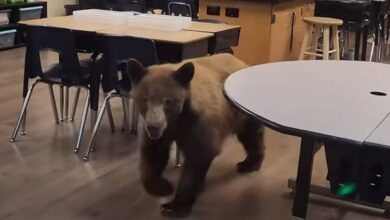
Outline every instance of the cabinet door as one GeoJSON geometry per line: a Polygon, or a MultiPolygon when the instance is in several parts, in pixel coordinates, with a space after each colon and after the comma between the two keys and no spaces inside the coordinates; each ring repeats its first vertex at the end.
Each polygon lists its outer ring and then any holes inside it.
{"type": "Polygon", "coordinates": [[[267,4],[260,1],[215,0],[199,0],[199,17],[223,21],[229,24],[242,26],[241,27],[240,37],[238,46],[234,50],[234,55],[251,65],[266,63],[269,61],[269,45],[270,39],[271,13],[271,4],[267,4]],[[234,9],[239,12],[235,15],[230,15],[228,12],[229,9],[234,9]],[[209,10],[213,7],[213,11],[209,10]]]}
{"type": "Polygon", "coordinates": [[[292,60],[298,60],[299,56],[299,53],[302,45],[303,39],[308,27],[306,23],[303,22],[303,18],[306,17],[310,16],[314,16],[315,4],[313,3],[307,3],[302,5],[299,9],[296,14],[296,22],[294,27],[294,31],[293,46],[291,57],[292,60]]]}
{"type": "Polygon", "coordinates": [[[300,7],[294,4],[288,3],[276,5],[273,9],[273,21],[271,27],[270,53],[270,62],[274,62],[288,60],[292,60],[292,53],[294,49],[295,33],[295,29],[297,14],[299,11],[300,7]]]}

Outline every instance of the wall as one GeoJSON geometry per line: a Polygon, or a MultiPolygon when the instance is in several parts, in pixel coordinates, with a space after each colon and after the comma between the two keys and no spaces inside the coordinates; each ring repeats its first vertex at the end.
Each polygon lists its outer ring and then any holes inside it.
{"type": "Polygon", "coordinates": [[[64,5],[69,4],[75,4],[76,2],[76,0],[46,0],[48,3],[48,16],[56,16],[65,15],[65,12],[64,5]]]}

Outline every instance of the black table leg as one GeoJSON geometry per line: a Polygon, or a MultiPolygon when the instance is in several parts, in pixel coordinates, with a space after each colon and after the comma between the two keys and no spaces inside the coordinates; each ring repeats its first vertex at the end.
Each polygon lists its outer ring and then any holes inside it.
{"type": "Polygon", "coordinates": [[[100,76],[98,72],[97,73],[96,62],[96,57],[93,56],[92,61],[93,63],[91,69],[91,73],[90,92],[90,98],[91,118],[91,127],[93,128],[97,118],[97,114],[99,101],[100,78],[100,76]]]}
{"type": "Polygon", "coordinates": [[[369,25],[367,24],[368,25],[364,25],[363,30],[363,36],[362,49],[361,60],[364,61],[366,60],[367,46],[368,37],[369,25]]]}
{"type": "Polygon", "coordinates": [[[307,217],[306,216],[311,180],[313,162],[314,154],[314,148],[315,142],[314,138],[307,137],[303,137],[301,141],[301,145],[299,161],[297,177],[294,200],[293,209],[293,216],[303,218],[307,217]]]}
{"type": "Polygon", "coordinates": [[[356,31],[355,32],[355,49],[354,60],[359,60],[360,48],[361,35],[361,31],[360,27],[357,27],[356,31]]]}

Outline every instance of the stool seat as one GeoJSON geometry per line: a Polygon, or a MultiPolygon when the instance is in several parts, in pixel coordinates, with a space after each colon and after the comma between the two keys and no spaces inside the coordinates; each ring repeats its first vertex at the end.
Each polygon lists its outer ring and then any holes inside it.
{"type": "Polygon", "coordinates": [[[331,54],[334,60],[339,60],[340,58],[339,39],[338,34],[339,32],[337,28],[343,24],[343,20],[326,17],[306,17],[303,19],[307,26],[306,33],[303,40],[299,58],[299,60],[304,60],[306,56],[310,56],[312,60],[320,57],[324,60],[328,60],[331,54]],[[320,38],[319,34],[322,34],[322,47],[318,48],[318,42],[320,38]]]}
{"type": "Polygon", "coordinates": [[[339,19],[324,17],[306,17],[303,19],[305,23],[317,25],[332,25],[341,26],[343,23],[343,21],[339,19]]]}

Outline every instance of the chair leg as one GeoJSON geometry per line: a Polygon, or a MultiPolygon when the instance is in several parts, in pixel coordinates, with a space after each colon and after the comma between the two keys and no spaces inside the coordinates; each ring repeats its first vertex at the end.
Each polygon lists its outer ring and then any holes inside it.
{"type": "Polygon", "coordinates": [[[176,156],[175,167],[178,168],[181,166],[181,156],[180,151],[176,145],[176,156]]]}
{"type": "Polygon", "coordinates": [[[70,121],[74,121],[75,113],[77,109],[78,102],[80,94],[81,88],[77,88],[74,99],[72,112],[71,113],[70,121]]]}
{"type": "Polygon", "coordinates": [[[53,90],[53,85],[49,84],[48,87],[49,87],[49,91],[51,103],[54,117],[56,124],[60,123],[59,122],[58,113],[57,109],[56,102],[53,90]]]}
{"type": "Polygon", "coordinates": [[[68,115],[69,109],[69,88],[67,85],[65,88],[65,119],[68,119],[69,113],[68,115]]]}
{"type": "Polygon", "coordinates": [[[20,127],[21,123],[26,120],[26,110],[28,106],[32,93],[34,88],[40,81],[37,80],[31,85],[24,100],[22,108],[18,118],[18,120],[14,130],[12,136],[10,140],[10,142],[15,142],[16,137],[20,127]]]}
{"type": "Polygon", "coordinates": [[[134,100],[132,102],[132,108],[133,106],[132,113],[132,123],[131,127],[132,126],[131,130],[132,134],[137,134],[138,130],[139,114],[138,107],[134,100]]]}
{"type": "MultiPolygon", "coordinates": [[[[107,114],[110,126],[112,132],[115,132],[115,126],[112,113],[111,108],[110,101],[108,98],[106,105],[107,114]]],[[[107,93],[104,93],[104,97],[107,98],[108,94],[107,96],[107,93]]]]}
{"type": "Polygon", "coordinates": [[[22,136],[26,135],[26,121],[27,113],[27,109],[26,109],[23,117],[21,127],[21,131],[20,133],[22,136]]]}
{"type": "MultiPolygon", "coordinates": [[[[334,60],[340,60],[340,47],[339,43],[338,30],[337,26],[332,26],[332,36],[333,46],[334,48],[332,49],[336,50],[336,51],[334,55],[334,60]]],[[[358,53],[357,51],[356,53],[358,53]]]]}
{"type": "Polygon", "coordinates": [[[129,119],[128,115],[129,117],[129,98],[127,97],[121,97],[123,106],[123,113],[124,117],[123,120],[123,124],[124,130],[129,131],[130,131],[129,119]]]}
{"type": "Polygon", "coordinates": [[[63,121],[64,119],[64,86],[62,85],[60,85],[60,121],[63,121]]]}
{"type": "Polygon", "coordinates": [[[100,110],[95,124],[90,138],[89,142],[87,146],[87,150],[85,155],[83,159],[85,160],[83,161],[88,161],[90,152],[93,151],[95,143],[96,135],[101,122],[105,111],[105,110],[109,109],[107,107],[107,103],[109,103],[109,100],[114,96],[110,95],[108,96],[106,96],[102,106],[100,110]]]}
{"type": "Polygon", "coordinates": [[[329,41],[330,27],[328,26],[324,26],[323,41],[323,60],[329,60],[329,41]]]}
{"type": "Polygon", "coordinates": [[[82,141],[82,137],[84,132],[85,126],[87,120],[88,110],[89,112],[90,98],[90,93],[88,88],[87,91],[87,96],[84,107],[83,112],[83,114],[81,120],[79,132],[75,149],[74,150],[75,154],[76,153],[79,151],[81,142],[82,141]]]}

